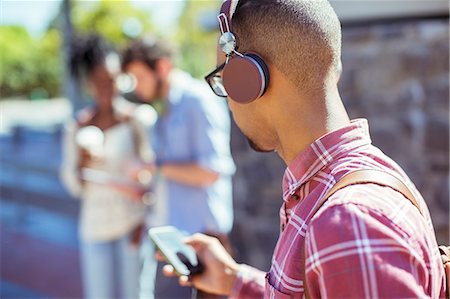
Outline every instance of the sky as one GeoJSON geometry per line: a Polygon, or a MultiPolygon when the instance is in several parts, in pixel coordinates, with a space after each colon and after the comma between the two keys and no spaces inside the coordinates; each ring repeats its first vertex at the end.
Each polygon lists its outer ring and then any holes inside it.
{"type": "MultiPolygon", "coordinates": [[[[380,18],[380,17],[409,15],[427,15],[444,10],[448,11],[448,0],[387,0],[381,1],[367,0],[363,1],[359,0],[332,0],[331,2],[340,18],[342,20],[380,18]]],[[[0,24],[8,25],[13,24],[24,25],[33,36],[38,36],[44,33],[49,22],[53,18],[60,6],[61,0],[0,0],[0,24]]],[[[152,21],[161,28],[170,29],[162,31],[170,34],[170,30],[181,11],[184,0],[130,0],[131,3],[140,9],[150,12],[152,16],[152,21]]],[[[99,1],[97,0],[77,0],[80,1],[99,1]]],[[[125,1],[123,0],[109,0],[112,1],[125,1]]]]}
{"type": "MultiPolygon", "coordinates": [[[[24,25],[32,35],[37,37],[44,33],[49,23],[56,14],[61,4],[62,0],[0,0],[0,25],[24,25]]],[[[152,20],[159,26],[163,28],[171,25],[178,16],[181,11],[183,0],[131,0],[130,2],[137,7],[143,10],[148,11],[152,14],[152,20]]],[[[98,0],[89,0],[93,2],[98,0]]]]}

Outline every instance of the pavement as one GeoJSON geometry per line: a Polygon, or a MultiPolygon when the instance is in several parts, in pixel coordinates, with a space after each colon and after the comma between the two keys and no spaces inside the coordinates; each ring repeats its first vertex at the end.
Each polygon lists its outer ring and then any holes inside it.
{"type": "MultiPolygon", "coordinates": [[[[20,101],[0,102],[0,299],[21,298],[54,298],[69,299],[82,298],[82,290],[79,260],[77,219],[79,211],[79,200],[70,197],[62,185],[58,177],[58,172],[61,159],[61,150],[62,124],[70,114],[65,100],[54,100],[39,103],[20,101]]],[[[176,278],[168,279],[159,275],[156,282],[156,298],[164,299],[175,298],[190,298],[190,289],[179,288],[176,278]]]]}
{"type": "MultiPolygon", "coordinates": [[[[16,113],[9,114],[3,103],[1,111],[0,146],[0,298],[82,298],[82,292],[79,262],[77,227],[77,216],[79,208],[79,202],[68,195],[58,179],[58,169],[61,158],[60,144],[61,134],[61,126],[58,122],[49,124],[48,120],[55,120],[48,111],[40,111],[45,115],[39,114],[39,126],[32,116],[34,123],[12,123],[11,118],[18,117],[16,113]]],[[[22,115],[36,114],[36,104],[19,109],[22,115]]],[[[14,109],[19,110],[16,105],[14,109]]]]}

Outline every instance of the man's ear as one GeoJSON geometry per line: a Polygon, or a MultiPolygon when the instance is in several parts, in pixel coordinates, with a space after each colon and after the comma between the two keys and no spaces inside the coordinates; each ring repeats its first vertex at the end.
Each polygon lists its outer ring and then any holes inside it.
{"type": "Polygon", "coordinates": [[[221,64],[226,61],[226,57],[225,53],[221,50],[219,46],[217,46],[216,51],[216,63],[217,61],[216,66],[222,65],[221,64]]]}
{"type": "Polygon", "coordinates": [[[166,78],[168,77],[173,67],[172,61],[170,59],[166,58],[162,58],[157,61],[155,66],[156,70],[161,77],[166,78]]]}

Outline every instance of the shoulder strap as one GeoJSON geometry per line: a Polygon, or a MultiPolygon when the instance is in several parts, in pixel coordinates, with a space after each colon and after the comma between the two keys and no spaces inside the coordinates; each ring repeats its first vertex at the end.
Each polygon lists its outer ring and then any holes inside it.
{"type": "MultiPolygon", "coordinates": [[[[328,192],[320,201],[313,210],[312,215],[315,215],[316,213],[322,206],[333,194],[339,190],[351,185],[362,184],[375,184],[392,188],[394,190],[400,193],[414,205],[422,215],[422,212],[415,197],[409,188],[397,177],[385,171],[372,169],[362,169],[358,170],[352,171],[342,177],[328,192]]],[[[311,298],[305,282],[304,286],[305,298],[311,298]]],[[[447,248],[443,248],[440,250],[450,250],[447,248]]]]}
{"type": "Polygon", "coordinates": [[[419,211],[422,215],[422,212],[415,197],[411,191],[400,179],[393,175],[385,171],[372,169],[362,169],[353,171],[345,175],[341,178],[321,200],[316,206],[312,213],[313,216],[320,208],[333,194],[339,190],[351,185],[362,184],[377,184],[377,185],[389,187],[396,191],[400,193],[414,205],[419,211]]]}

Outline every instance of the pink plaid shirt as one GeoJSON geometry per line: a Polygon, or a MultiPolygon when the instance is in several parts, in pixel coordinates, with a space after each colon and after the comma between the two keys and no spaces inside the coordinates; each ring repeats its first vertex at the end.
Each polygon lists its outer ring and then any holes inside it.
{"type": "Polygon", "coordinates": [[[429,212],[423,199],[407,176],[396,163],[371,144],[367,121],[361,119],[354,121],[348,126],[321,137],[301,153],[286,170],[283,181],[283,204],[280,210],[281,232],[273,255],[271,268],[267,274],[246,265],[242,265],[230,298],[303,298],[306,286],[310,298],[443,298],[445,294],[444,273],[429,212]],[[418,200],[425,217],[406,199],[399,193],[388,187],[371,184],[349,186],[338,191],[325,203],[315,215],[311,215],[313,208],[334,184],[345,174],[352,170],[369,168],[385,170],[402,178],[411,189],[418,200]]]}

